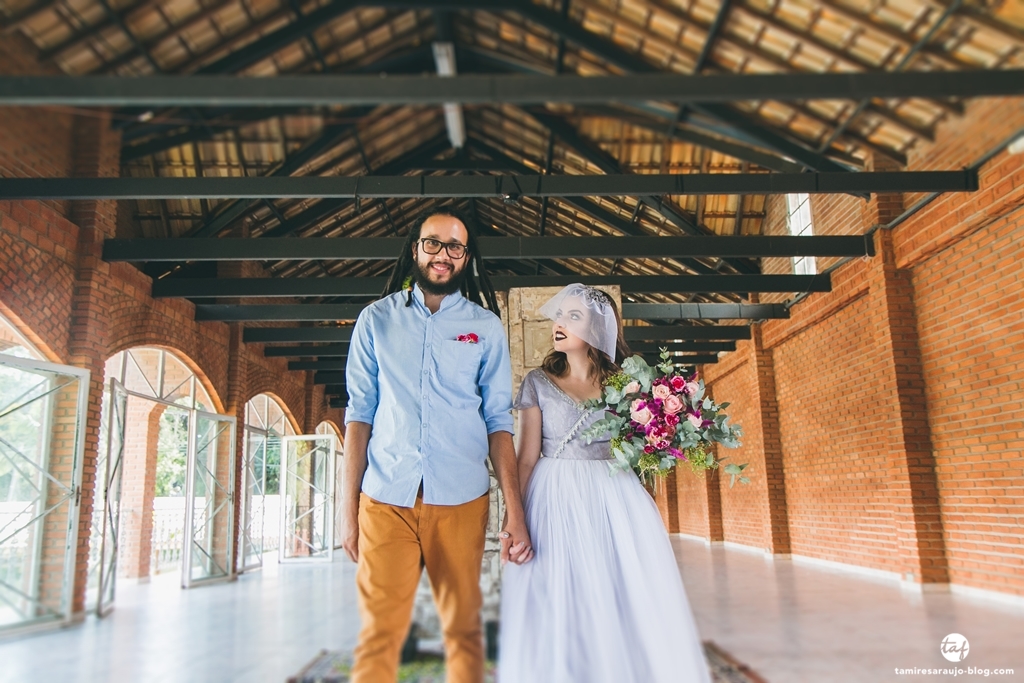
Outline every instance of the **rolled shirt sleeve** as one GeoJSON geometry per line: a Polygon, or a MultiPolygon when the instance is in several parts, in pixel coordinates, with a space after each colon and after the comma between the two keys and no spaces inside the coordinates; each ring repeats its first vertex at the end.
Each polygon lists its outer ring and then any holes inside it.
{"type": "Polygon", "coordinates": [[[346,385],[349,400],[345,415],[345,423],[358,422],[373,424],[379,401],[378,366],[374,347],[372,310],[368,308],[360,314],[353,329],[346,366],[346,385]]]}
{"type": "Polygon", "coordinates": [[[481,391],[482,403],[482,411],[488,435],[499,431],[513,432],[511,368],[511,362],[507,338],[499,318],[493,315],[491,329],[487,337],[478,380],[481,391]]]}

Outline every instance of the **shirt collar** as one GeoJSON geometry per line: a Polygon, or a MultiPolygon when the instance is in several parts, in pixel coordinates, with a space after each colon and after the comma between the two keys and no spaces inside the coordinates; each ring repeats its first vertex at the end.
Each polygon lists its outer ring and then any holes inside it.
{"type": "MultiPolygon", "coordinates": [[[[459,303],[464,297],[460,290],[446,296],[442,301],[438,309],[438,313],[446,309],[459,303]]],[[[429,313],[429,309],[426,308],[423,293],[420,287],[414,283],[413,286],[413,295],[420,306],[429,313]]]]}

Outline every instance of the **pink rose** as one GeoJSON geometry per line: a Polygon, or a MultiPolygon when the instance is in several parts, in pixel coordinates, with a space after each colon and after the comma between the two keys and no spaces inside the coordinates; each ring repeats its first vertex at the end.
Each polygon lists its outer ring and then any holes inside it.
{"type": "Polygon", "coordinates": [[[700,416],[692,413],[687,415],[687,420],[695,427],[699,429],[702,425],[702,420],[700,416]]]}
{"type": "Polygon", "coordinates": [[[686,384],[685,379],[679,376],[673,376],[670,380],[671,388],[676,392],[681,392],[686,384]]]}
{"type": "Polygon", "coordinates": [[[682,401],[677,395],[671,395],[664,400],[663,407],[664,412],[670,415],[676,415],[685,407],[682,401]]]}
{"type": "Polygon", "coordinates": [[[644,407],[639,410],[631,412],[631,419],[641,425],[647,425],[653,418],[653,413],[648,408],[644,407]]]}
{"type": "Polygon", "coordinates": [[[637,412],[643,409],[646,405],[645,401],[641,399],[635,399],[631,405],[631,412],[637,412]]]}
{"type": "Polygon", "coordinates": [[[698,391],[699,387],[698,383],[692,382],[687,382],[684,386],[682,391],[685,395],[692,396],[698,391]]]}
{"type": "Polygon", "coordinates": [[[671,389],[668,385],[660,384],[656,385],[652,388],[652,393],[654,396],[656,398],[664,400],[671,396],[671,389]]]}
{"type": "Polygon", "coordinates": [[[641,384],[637,381],[631,381],[624,389],[624,393],[629,394],[638,393],[641,389],[641,384]]]}

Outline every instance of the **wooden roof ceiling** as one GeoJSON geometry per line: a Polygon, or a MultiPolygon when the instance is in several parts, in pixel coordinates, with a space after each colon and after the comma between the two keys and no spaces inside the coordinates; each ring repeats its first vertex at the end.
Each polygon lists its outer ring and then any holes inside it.
{"type": "MultiPolygon", "coordinates": [[[[1024,14],[1019,4],[950,0],[730,0],[564,0],[505,2],[380,2],[383,8],[333,0],[6,0],[3,27],[24,32],[40,50],[40,58],[71,75],[233,73],[250,76],[308,73],[436,73],[431,46],[436,41],[454,42],[459,72],[572,73],[586,75],[627,72],[631,67],[682,73],[753,73],[888,70],[953,70],[1024,67],[1024,14]]],[[[123,128],[123,175],[154,176],[492,172],[623,173],[758,172],[805,169],[814,158],[857,170],[876,154],[904,163],[908,150],[932,137],[937,123],[962,111],[958,101],[899,99],[870,101],[744,102],[731,107],[677,108],[661,102],[638,106],[520,108],[511,106],[464,107],[467,142],[463,150],[451,149],[441,108],[397,107],[299,110],[205,110],[118,111],[115,123],[123,128]]],[[[497,199],[463,201],[488,229],[504,234],[681,234],[680,220],[692,222],[708,234],[760,234],[765,213],[765,196],[675,196],[659,209],[631,198],[502,202],[497,199]]],[[[184,236],[210,226],[247,234],[344,235],[400,235],[413,215],[429,201],[395,199],[338,203],[331,212],[316,211],[317,201],[248,202],[236,220],[217,222],[229,206],[201,200],[137,201],[131,217],[137,234],[147,237],[184,236]]],[[[558,266],[579,272],[690,273],[679,263],[564,261],[558,266]]],[[[267,263],[273,274],[376,273],[385,263],[267,263]]],[[[708,260],[707,269],[730,273],[730,266],[708,260]]]]}

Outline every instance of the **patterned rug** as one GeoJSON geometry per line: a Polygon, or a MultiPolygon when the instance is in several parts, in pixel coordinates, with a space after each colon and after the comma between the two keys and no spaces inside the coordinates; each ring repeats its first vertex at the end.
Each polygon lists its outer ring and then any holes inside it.
{"type": "MultiPolygon", "coordinates": [[[[288,678],[287,683],[348,683],[352,660],[350,654],[323,650],[296,675],[288,678]]],[[[711,641],[705,641],[705,650],[714,683],[768,683],[762,677],[711,641]]],[[[443,660],[432,657],[401,665],[398,677],[399,683],[445,683],[443,660]]],[[[488,662],[485,678],[486,683],[496,683],[494,663],[488,662]]]]}

